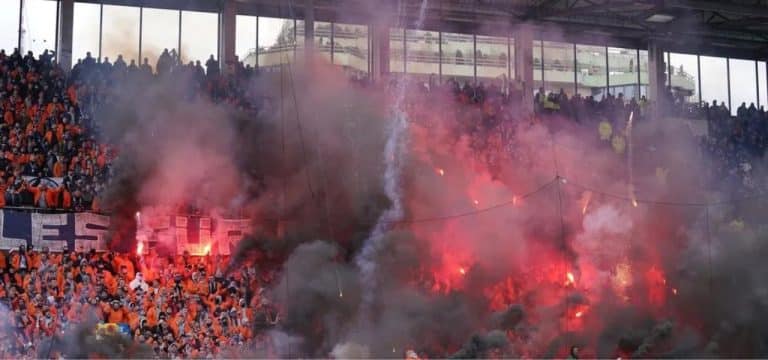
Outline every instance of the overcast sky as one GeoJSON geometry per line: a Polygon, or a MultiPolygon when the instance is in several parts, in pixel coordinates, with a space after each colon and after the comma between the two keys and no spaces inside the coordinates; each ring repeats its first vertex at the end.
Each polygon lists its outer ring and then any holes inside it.
{"type": "MultiPolygon", "coordinates": [[[[113,62],[117,54],[123,54],[127,62],[135,58],[138,62],[139,34],[139,9],[135,7],[104,6],[104,18],[101,53],[113,62]]],[[[184,61],[197,60],[204,62],[212,54],[217,55],[217,15],[213,13],[182,12],[181,31],[181,53],[184,61]]],[[[153,67],[160,52],[165,48],[177,48],[179,40],[179,11],[144,8],[142,57],[147,57],[153,67]]],[[[38,54],[45,48],[53,48],[55,42],[56,2],[47,0],[26,0],[22,16],[25,23],[21,46],[38,54]]],[[[733,111],[743,102],[749,104],[757,100],[756,79],[760,79],[760,103],[765,106],[768,101],[765,62],[761,62],[756,74],[755,62],[731,59],[730,64],[730,86],[733,111]]],[[[73,59],[82,58],[88,50],[96,57],[99,51],[99,5],[76,3],[73,42],[73,59]]],[[[728,74],[726,62],[724,58],[701,57],[701,69],[702,99],[709,102],[713,100],[728,101],[728,74]]],[[[0,0],[0,47],[9,51],[16,47],[19,18],[18,0],[0,0]]],[[[249,16],[237,16],[236,54],[242,59],[256,46],[256,18],[249,16]]],[[[263,47],[274,44],[283,25],[283,19],[261,18],[258,25],[259,44],[263,47]]],[[[694,76],[698,94],[698,71],[697,56],[673,53],[670,62],[677,73],[681,65],[685,72],[694,76]]]]}

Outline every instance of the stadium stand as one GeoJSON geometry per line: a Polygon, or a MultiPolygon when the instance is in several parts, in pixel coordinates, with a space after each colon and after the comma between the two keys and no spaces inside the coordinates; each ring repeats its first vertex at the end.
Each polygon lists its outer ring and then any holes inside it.
{"type": "MultiPolygon", "coordinates": [[[[258,340],[258,329],[267,329],[279,320],[278,312],[259,291],[270,276],[258,273],[254,264],[243,265],[226,277],[222,276],[228,258],[179,256],[170,260],[151,254],[145,255],[66,251],[62,253],[22,247],[9,253],[0,253],[0,298],[10,305],[11,315],[7,322],[13,330],[13,345],[0,349],[2,358],[28,357],[39,353],[40,340],[58,330],[76,326],[83,320],[83,305],[97,305],[96,317],[104,323],[121,325],[135,340],[150,345],[156,356],[213,357],[228,346],[238,346],[258,340]]],[[[129,65],[119,56],[114,63],[98,61],[89,55],[77,62],[69,75],[58,68],[50,52],[39,55],[0,52],[0,112],[4,115],[0,130],[0,146],[4,154],[0,162],[0,182],[5,195],[0,201],[2,206],[36,208],[40,210],[89,211],[99,212],[109,208],[100,199],[109,182],[112,165],[119,153],[118,149],[98,141],[98,125],[92,110],[122,78],[139,78],[147,82],[170,73],[183,72],[197,79],[199,92],[216,102],[241,106],[239,82],[223,77],[213,56],[204,66],[199,62],[180,65],[175,51],[166,49],[159,58],[154,73],[146,58],[139,67],[132,60],[129,65]],[[61,179],[59,184],[46,179],[61,179]]],[[[750,159],[763,157],[768,139],[768,126],[764,109],[742,103],[735,118],[724,105],[714,102],[701,108],[684,108],[680,102],[668,112],[689,117],[706,119],[709,133],[702,141],[702,148],[721,160],[713,166],[719,174],[746,174],[750,159]]],[[[515,108],[521,100],[498,83],[472,85],[450,80],[439,86],[431,79],[422,88],[421,101],[428,102],[430,97],[452,97],[455,105],[453,122],[467,125],[456,130],[473,138],[473,147],[483,155],[490,146],[504,148],[504,139],[495,140],[490,134],[506,122],[521,120],[515,108]],[[481,111],[480,123],[468,124],[468,109],[481,111]]],[[[546,121],[558,116],[591,127],[604,120],[614,125],[634,112],[642,121],[647,100],[608,95],[597,102],[593,97],[567,96],[564,91],[547,93],[541,88],[535,97],[535,121],[546,121]]],[[[244,80],[255,75],[254,70],[241,64],[235,76],[244,80]]]]}

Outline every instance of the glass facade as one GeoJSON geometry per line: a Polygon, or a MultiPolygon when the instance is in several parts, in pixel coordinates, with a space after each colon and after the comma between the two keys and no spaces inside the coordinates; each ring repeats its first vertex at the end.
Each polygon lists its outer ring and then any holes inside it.
{"type": "Polygon", "coordinates": [[[647,50],[640,50],[639,55],[640,87],[640,94],[641,98],[645,97],[650,101],[650,97],[648,96],[649,74],[648,70],[649,56],[647,50]]]}
{"type": "Polygon", "coordinates": [[[728,75],[726,58],[711,57],[705,56],[700,56],[701,76],[701,93],[702,101],[711,105],[713,101],[717,101],[718,105],[724,103],[729,107],[728,82],[728,75]]]}
{"type": "Polygon", "coordinates": [[[732,115],[736,115],[739,107],[743,106],[747,108],[754,104],[757,107],[757,76],[755,62],[754,60],[729,59],[729,67],[730,73],[729,77],[730,83],[731,107],[730,107],[732,115]]]}
{"type": "Polygon", "coordinates": [[[73,35],[72,64],[75,65],[78,59],[84,59],[90,51],[92,58],[99,58],[100,40],[99,32],[101,27],[100,24],[100,17],[101,7],[97,4],[75,3],[73,17],[73,35]]]}
{"type": "Polygon", "coordinates": [[[293,62],[296,45],[295,28],[295,23],[293,19],[263,17],[259,17],[258,22],[258,65],[261,67],[270,67],[293,62]]]}
{"type": "Polygon", "coordinates": [[[608,73],[609,93],[617,97],[622,96],[626,102],[634,98],[639,100],[638,71],[639,62],[637,56],[637,50],[624,48],[608,47],[607,51],[608,55],[608,73]]]}
{"type": "Polygon", "coordinates": [[[475,75],[474,58],[474,35],[442,32],[442,53],[441,55],[443,80],[452,78],[462,83],[466,82],[473,83],[475,75]]]}
{"type": "Polygon", "coordinates": [[[607,79],[606,48],[601,46],[582,45],[576,44],[577,75],[577,92],[584,97],[592,96],[596,101],[600,101],[606,95],[607,85],[607,79]]]}
{"type": "Polygon", "coordinates": [[[2,12],[0,10],[0,48],[5,49],[6,53],[10,53],[19,46],[19,14],[21,9],[19,0],[7,0],[3,2],[2,12]]]}
{"type": "Polygon", "coordinates": [[[236,20],[236,55],[240,61],[241,61],[246,65],[257,66],[256,62],[257,36],[257,17],[251,16],[237,15],[236,20]]]}
{"type": "Polygon", "coordinates": [[[367,74],[369,71],[369,47],[368,26],[361,25],[338,23],[334,25],[334,42],[333,55],[334,64],[337,64],[347,69],[367,74]]]}
{"type": "Polygon", "coordinates": [[[405,30],[402,28],[390,28],[389,45],[389,71],[393,73],[405,73],[405,51],[404,42],[405,30]]]}
{"type": "Polygon", "coordinates": [[[543,41],[543,59],[544,87],[546,93],[554,92],[559,93],[561,89],[569,96],[574,95],[574,81],[575,77],[574,58],[573,44],[559,42],[543,41]]]}
{"type": "Polygon", "coordinates": [[[698,59],[696,55],[674,53],[670,53],[669,58],[670,70],[669,77],[671,80],[671,89],[676,98],[681,100],[687,103],[698,104],[700,95],[699,84],[698,59]]]}
{"type": "MultiPolygon", "coordinates": [[[[25,0],[22,12],[22,31],[21,46],[23,51],[32,51],[34,55],[39,55],[46,50],[55,51],[56,45],[57,10],[57,2],[49,0],[25,0]]],[[[0,40],[5,35],[0,31],[0,40]]],[[[0,15],[1,18],[6,15],[0,15]]]]}
{"type": "Polygon", "coordinates": [[[315,53],[330,63],[332,60],[332,55],[331,57],[333,46],[332,28],[330,22],[314,22],[314,39],[315,53]]]}
{"type": "Polygon", "coordinates": [[[766,66],[767,65],[765,61],[758,61],[757,71],[758,91],[758,95],[759,106],[763,107],[768,108],[768,76],[766,66]]]}
{"type": "Polygon", "coordinates": [[[176,10],[171,10],[148,8],[143,8],[143,20],[142,39],[141,54],[142,58],[147,59],[150,66],[155,70],[158,58],[166,48],[169,52],[174,51],[178,51],[179,41],[179,28],[180,12],[176,10]]]}
{"type": "MultiPolygon", "coordinates": [[[[94,58],[108,58],[112,63],[121,53],[126,63],[146,57],[154,68],[159,55],[164,49],[179,52],[181,62],[205,61],[212,55],[219,58],[219,14],[210,12],[185,11],[79,2],[74,3],[73,46],[73,63],[90,52],[94,58]]],[[[406,73],[425,78],[434,75],[445,80],[453,78],[461,82],[492,82],[515,78],[514,39],[510,37],[392,28],[389,37],[389,70],[394,73],[406,73]]],[[[532,40],[534,92],[541,86],[548,92],[564,91],[569,95],[593,96],[599,101],[608,93],[615,95],[623,94],[626,100],[648,95],[649,63],[647,50],[532,40]]],[[[679,100],[694,104],[700,101],[725,103],[735,115],[740,105],[768,106],[768,78],[766,62],[665,52],[663,69],[665,81],[679,100]]],[[[292,61],[303,48],[303,20],[237,15],[235,51],[240,61],[252,66],[269,67],[292,61]]],[[[20,45],[22,50],[37,53],[56,47],[57,25],[57,0],[7,0],[0,15],[0,46],[8,52],[20,45]]],[[[371,40],[368,25],[316,21],[315,26],[315,48],[324,58],[348,71],[369,73],[371,64],[371,40]]]]}
{"type": "Polygon", "coordinates": [[[533,93],[536,94],[543,88],[543,50],[542,41],[538,40],[533,40],[532,48],[533,60],[533,79],[534,83],[533,89],[533,93]]]}
{"type": "Polygon", "coordinates": [[[114,63],[118,57],[118,55],[122,55],[126,64],[130,64],[130,60],[135,60],[138,66],[140,62],[139,55],[140,25],[141,9],[138,7],[103,5],[102,50],[100,55],[104,58],[109,58],[110,62],[114,63]]]}
{"type": "Polygon", "coordinates": [[[488,79],[496,81],[505,81],[510,78],[509,74],[511,69],[509,52],[510,46],[508,42],[508,38],[504,37],[484,36],[476,35],[477,49],[476,55],[477,71],[477,75],[478,79],[488,79]]]}
{"type": "Polygon", "coordinates": [[[200,61],[203,66],[207,60],[211,56],[218,60],[219,56],[218,51],[218,14],[209,12],[182,11],[181,16],[181,35],[180,54],[181,62],[185,64],[191,61],[200,61]]]}
{"type": "Polygon", "coordinates": [[[418,30],[406,30],[406,73],[413,74],[425,78],[433,76],[436,82],[440,72],[440,54],[439,33],[437,32],[418,30]]]}

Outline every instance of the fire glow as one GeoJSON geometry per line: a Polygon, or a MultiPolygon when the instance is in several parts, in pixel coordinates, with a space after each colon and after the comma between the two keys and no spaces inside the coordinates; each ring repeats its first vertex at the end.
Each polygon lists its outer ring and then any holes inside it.
{"type": "Polygon", "coordinates": [[[567,272],[565,286],[571,286],[575,284],[575,277],[573,273],[571,272],[567,272]]]}

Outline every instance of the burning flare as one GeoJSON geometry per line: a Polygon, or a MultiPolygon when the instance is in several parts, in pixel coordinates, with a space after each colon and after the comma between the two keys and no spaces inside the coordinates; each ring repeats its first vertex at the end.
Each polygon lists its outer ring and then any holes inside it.
{"type": "Polygon", "coordinates": [[[575,277],[573,273],[571,272],[567,272],[566,276],[566,280],[565,285],[567,286],[574,285],[575,283],[575,277]]]}

